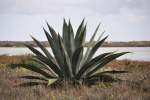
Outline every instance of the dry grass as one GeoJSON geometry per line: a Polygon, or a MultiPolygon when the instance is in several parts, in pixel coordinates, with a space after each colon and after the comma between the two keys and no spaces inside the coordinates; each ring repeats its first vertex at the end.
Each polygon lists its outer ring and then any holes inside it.
{"type": "Polygon", "coordinates": [[[8,65],[8,64],[13,63],[23,63],[20,59],[24,56],[18,57],[20,56],[10,56],[12,57],[1,56],[0,59],[0,100],[149,100],[150,96],[150,62],[138,61],[132,61],[126,60],[118,61],[114,61],[106,66],[107,68],[124,70],[128,70],[130,72],[127,74],[117,76],[127,81],[112,83],[114,84],[107,84],[101,83],[97,85],[90,87],[82,86],[78,87],[74,87],[69,85],[66,85],[62,87],[57,88],[53,88],[41,86],[29,87],[15,87],[15,85],[20,83],[20,82],[24,81],[17,78],[20,74],[21,75],[28,73],[32,73],[28,71],[23,71],[19,69],[11,69],[8,65]]]}
{"type": "Polygon", "coordinates": [[[30,57],[31,59],[32,55],[20,55],[22,56],[18,55],[14,56],[0,55],[0,64],[5,64],[18,63],[24,63],[28,61],[30,57]]]}

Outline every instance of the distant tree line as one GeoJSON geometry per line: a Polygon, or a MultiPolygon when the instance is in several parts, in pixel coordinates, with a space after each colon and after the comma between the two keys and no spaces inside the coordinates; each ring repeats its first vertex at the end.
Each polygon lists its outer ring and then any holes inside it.
{"type": "MultiPolygon", "coordinates": [[[[32,41],[0,41],[0,47],[24,47],[24,44],[30,44],[31,46],[36,47],[37,45],[32,41]]],[[[48,42],[44,41],[42,41],[42,43],[44,46],[48,46],[48,42]]]]}
{"type": "MultiPolygon", "coordinates": [[[[127,42],[105,42],[103,45],[103,47],[150,47],[150,41],[131,41],[127,42]]],[[[29,44],[34,47],[38,46],[32,41],[0,41],[0,47],[24,47],[24,44],[29,44]]],[[[49,45],[47,41],[43,41],[41,42],[45,47],[49,47],[49,45]]],[[[85,46],[91,46],[95,44],[95,42],[91,42],[93,43],[85,43],[85,46]]]]}

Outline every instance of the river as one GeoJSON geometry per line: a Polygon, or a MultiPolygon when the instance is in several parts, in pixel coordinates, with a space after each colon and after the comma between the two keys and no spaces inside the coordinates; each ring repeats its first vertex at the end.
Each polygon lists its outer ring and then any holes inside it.
{"type": "MultiPolygon", "coordinates": [[[[96,55],[106,52],[115,51],[120,52],[127,51],[131,52],[131,53],[124,55],[118,58],[119,59],[124,59],[135,60],[146,61],[150,61],[150,47],[101,47],[96,53],[96,55]]],[[[0,55],[19,55],[30,54],[32,53],[28,48],[20,47],[22,48],[18,47],[20,48],[14,47],[0,47],[0,55]]],[[[40,50],[39,48],[36,49],[40,50]]],[[[50,48],[47,49],[50,50],[50,48]]]]}

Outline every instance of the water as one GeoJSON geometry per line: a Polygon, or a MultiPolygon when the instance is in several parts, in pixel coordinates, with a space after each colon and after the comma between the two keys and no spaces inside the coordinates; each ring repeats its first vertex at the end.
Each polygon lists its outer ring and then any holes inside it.
{"type": "MultiPolygon", "coordinates": [[[[117,59],[126,59],[135,60],[150,61],[150,47],[101,47],[103,48],[99,48],[99,49],[96,54],[96,55],[106,52],[116,51],[119,52],[128,51],[133,53],[131,53],[127,54],[120,57],[117,59]]],[[[9,47],[0,47],[0,55],[20,55],[33,53],[27,48],[23,48],[9,47]]],[[[47,49],[50,51],[50,48],[47,49]]],[[[39,48],[36,49],[40,50],[39,48]]]]}

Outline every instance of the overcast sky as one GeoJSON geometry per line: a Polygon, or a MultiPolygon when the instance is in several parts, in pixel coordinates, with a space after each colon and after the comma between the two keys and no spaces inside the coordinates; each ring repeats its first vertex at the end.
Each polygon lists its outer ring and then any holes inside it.
{"type": "Polygon", "coordinates": [[[46,27],[45,21],[48,21],[50,25],[54,27],[57,32],[61,33],[62,24],[63,22],[63,18],[69,19],[70,18],[75,29],[76,29],[79,24],[83,18],[85,18],[87,23],[88,23],[87,32],[87,38],[89,38],[95,29],[99,22],[101,22],[102,26],[99,32],[99,33],[103,31],[104,30],[106,31],[105,35],[109,34],[109,38],[108,41],[123,41],[146,40],[150,40],[150,0],[0,0],[0,41],[6,40],[21,41],[19,40],[24,41],[31,40],[30,35],[32,35],[36,37],[40,40],[46,40],[42,28],[42,26],[46,27]]]}

